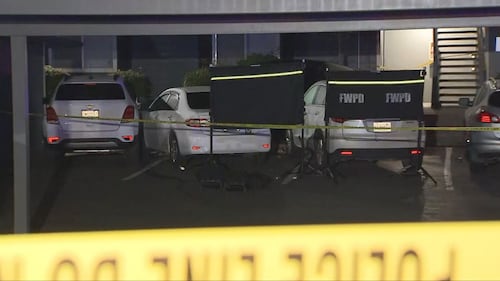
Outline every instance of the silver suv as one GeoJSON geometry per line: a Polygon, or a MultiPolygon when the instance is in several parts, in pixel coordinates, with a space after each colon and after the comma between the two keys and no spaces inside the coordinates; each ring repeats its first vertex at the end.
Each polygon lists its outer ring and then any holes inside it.
{"type": "MultiPolygon", "coordinates": [[[[423,156],[423,148],[425,144],[425,136],[424,131],[420,131],[421,135],[419,139],[419,131],[411,128],[419,127],[419,120],[403,120],[395,118],[383,119],[370,119],[348,120],[340,118],[331,118],[328,125],[336,127],[328,131],[329,143],[327,151],[333,163],[349,159],[368,160],[394,159],[402,160],[403,167],[408,167],[420,168],[423,156]]],[[[318,81],[308,88],[304,96],[305,108],[304,125],[324,126],[325,106],[327,87],[327,81],[318,81]]],[[[312,153],[312,160],[318,165],[324,164],[325,130],[310,128],[305,128],[304,133],[304,144],[312,153]]],[[[294,129],[288,137],[292,139],[294,145],[300,147],[302,143],[302,129],[294,129]]]]}
{"type": "Polygon", "coordinates": [[[498,88],[500,85],[499,80],[491,78],[483,84],[477,92],[472,102],[467,98],[460,98],[459,104],[468,108],[465,110],[464,123],[466,127],[477,127],[487,129],[483,131],[476,131],[466,132],[466,153],[469,163],[470,170],[473,172],[483,171],[485,165],[491,164],[500,161],[500,89],[498,88]]]}
{"type": "Polygon", "coordinates": [[[133,120],[139,117],[135,102],[131,97],[126,88],[122,78],[114,75],[102,74],[77,74],[68,76],[60,82],[52,96],[45,100],[45,121],[43,125],[43,133],[45,141],[48,146],[60,149],[64,151],[98,151],[121,150],[131,148],[137,141],[139,133],[138,122],[133,120]]]}

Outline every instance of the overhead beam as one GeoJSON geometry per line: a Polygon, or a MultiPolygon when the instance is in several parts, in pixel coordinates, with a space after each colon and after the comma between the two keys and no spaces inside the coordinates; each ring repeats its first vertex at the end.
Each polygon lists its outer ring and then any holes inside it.
{"type": "Polygon", "coordinates": [[[326,22],[302,22],[262,23],[204,24],[85,24],[66,25],[62,24],[0,24],[0,35],[13,36],[46,36],[113,35],[119,36],[134,35],[185,35],[208,34],[232,34],[255,33],[289,33],[322,32],[360,31],[427,28],[475,26],[480,27],[497,26],[500,21],[500,16],[477,18],[468,17],[440,19],[382,20],[354,21],[326,22]]]}
{"type": "Polygon", "coordinates": [[[235,14],[258,13],[282,13],[348,11],[371,11],[394,10],[429,9],[469,8],[476,7],[500,7],[500,0],[393,0],[389,1],[373,0],[252,0],[122,0],[91,0],[79,1],[57,0],[1,0],[0,5],[0,15],[168,15],[203,14],[235,14]]]}

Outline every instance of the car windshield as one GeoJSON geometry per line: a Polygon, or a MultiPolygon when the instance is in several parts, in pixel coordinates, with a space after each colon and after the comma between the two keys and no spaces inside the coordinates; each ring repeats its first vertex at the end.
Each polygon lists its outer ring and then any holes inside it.
{"type": "Polygon", "coordinates": [[[119,84],[115,83],[84,83],[80,84],[74,83],[69,84],[64,84],[60,86],[56,94],[55,99],[58,100],[119,100],[126,99],[122,88],[119,84]]]}
{"type": "Polygon", "coordinates": [[[188,92],[187,94],[187,98],[188,104],[191,109],[209,109],[210,107],[210,96],[209,92],[188,92]]]}

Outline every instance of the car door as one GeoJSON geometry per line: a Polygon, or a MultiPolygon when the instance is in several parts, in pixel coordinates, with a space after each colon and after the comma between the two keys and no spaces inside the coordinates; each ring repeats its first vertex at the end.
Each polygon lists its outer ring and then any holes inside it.
{"type": "Polygon", "coordinates": [[[166,91],[161,94],[155,99],[146,112],[146,121],[144,125],[144,134],[145,142],[147,147],[156,150],[166,150],[166,147],[162,147],[165,137],[168,141],[168,139],[170,124],[163,122],[165,121],[169,121],[169,117],[172,113],[172,109],[167,103],[170,96],[170,91],[166,91]]]}
{"type": "MultiPolygon", "coordinates": [[[[314,97],[311,101],[307,101],[311,104],[306,105],[304,114],[305,114],[304,118],[306,125],[317,125],[321,126],[326,124],[325,123],[324,119],[325,111],[326,85],[320,84],[316,86],[314,97]]],[[[312,128],[307,128],[304,133],[306,139],[311,137],[316,129],[312,128]]]]}
{"type": "MultiPolygon", "coordinates": [[[[314,116],[314,110],[312,109],[315,98],[319,88],[319,84],[315,83],[317,84],[314,84],[308,88],[304,95],[304,105],[305,103],[304,112],[304,125],[313,125],[314,120],[313,120],[312,116],[314,116]]],[[[302,129],[293,129],[293,133],[294,139],[299,140],[302,136],[302,129]]],[[[304,136],[306,140],[314,131],[315,130],[305,128],[304,131],[304,136]]]]}

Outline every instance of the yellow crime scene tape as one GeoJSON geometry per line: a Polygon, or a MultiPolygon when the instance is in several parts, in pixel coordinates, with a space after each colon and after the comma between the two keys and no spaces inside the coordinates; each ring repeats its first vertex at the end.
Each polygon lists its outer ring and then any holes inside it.
{"type": "MultiPolygon", "coordinates": [[[[213,126],[221,126],[239,128],[258,128],[281,129],[359,129],[368,129],[364,126],[350,126],[344,125],[340,126],[326,125],[305,125],[299,124],[295,125],[273,124],[261,124],[239,123],[206,122],[208,123],[204,124],[208,127],[213,126]]],[[[394,131],[401,130],[405,130],[438,131],[500,131],[500,126],[496,127],[482,127],[450,126],[441,126],[439,127],[425,126],[419,127],[395,127],[390,129],[394,131]]],[[[180,121],[165,121],[157,120],[135,119],[109,118],[97,117],[88,117],[64,115],[59,118],[66,118],[86,120],[116,121],[118,121],[145,123],[178,124],[186,124],[186,122],[180,121]]],[[[30,113],[29,115],[32,116],[43,117],[43,114],[30,113]]]]}
{"type": "MultiPolygon", "coordinates": [[[[341,125],[337,126],[331,125],[309,125],[299,124],[295,125],[277,124],[262,124],[240,123],[234,123],[212,122],[208,122],[203,125],[207,127],[214,126],[219,127],[217,126],[240,128],[257,128],[280,129],[338,129],[380,129],[375,127],[341,125]]],[[[467,132],[474,131],[500,131],[500,124],[495,127],[458,126],[432,126],[410,127],[392,127],[391,131],[449,131],[467,132]]],[[[88,117],[67,115],[63,115],[58,118],[65,118],[87,120],[116,121],[145,123],[168,124],[188,124],[184,121],[171,121],[139,119],[106,118],[102,117],[88,117]]],[[[27,115],[44,118],[43,114],[30,113],[27,115]]],[[[0,113],[8,113],[4,111],[0,111],[0,113]]],[[[10,111],[8,114],[12,114],[10,111]]]]}
{"type": "Polygon", "coordinates": [[[450,222],[446,223],[415,223],[320,225],[182,229],[39,234],[9,235],[0,236],[0,280],[322,280],[500,280],[500,222],[450,222]]]}

